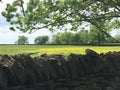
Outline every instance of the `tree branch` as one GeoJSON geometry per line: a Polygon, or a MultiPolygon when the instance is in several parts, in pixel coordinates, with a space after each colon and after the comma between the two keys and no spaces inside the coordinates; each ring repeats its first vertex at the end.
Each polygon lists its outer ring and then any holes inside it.
{"type": "Polygon", "coordinates": [[[23,2],[24,1],[20,0],[21,4],[22,11],[25,18],[25,11],[23,6],[23,2]]]}
{"type": "Polygon", "coordinates": [[[119,41],[114,38],[106,32],[100,28],[98,24],[96,23],[90,22],[91,24],[98,28],[98,30],[99,30],[109,37],[117,43],[119,43],[119,41]]]}

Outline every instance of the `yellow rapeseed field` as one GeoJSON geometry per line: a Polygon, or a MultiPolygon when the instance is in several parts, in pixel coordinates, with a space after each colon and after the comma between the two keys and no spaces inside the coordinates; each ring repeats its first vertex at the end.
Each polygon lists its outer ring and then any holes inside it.
{"type": "Polygon", "coordinates": [[[81,54],[85,54],[85,49],[89,49],[88,48],[93,50],[97,52],[98,53],[105,53],[111,51],[120,51],[120,46],[80,46],[64,45],[0,45],[0,54],[7,54],[12,55],[24,53],[35,52],[40,52],[36,55],[46,54],[44,53],[49,54],[58,54],[69,55],[70,53],[81,54]]]}
{"type": "Polygon", "coordinates": [[[55,47],[45,48],[41,48],[35,51],[38,52],[39,52],[39,54],[45,53],[48,54],[58,54],[69,55],[70,53],[81,54],[85,54],[85,49],[89,49],[88,48],[93,50],[100,54],[101,53],[105,53],[111,51],[111,52],[116,51],[120,51],[120,47],[118,46],[55,46],[57,47],[53,46],[55,47]]]}

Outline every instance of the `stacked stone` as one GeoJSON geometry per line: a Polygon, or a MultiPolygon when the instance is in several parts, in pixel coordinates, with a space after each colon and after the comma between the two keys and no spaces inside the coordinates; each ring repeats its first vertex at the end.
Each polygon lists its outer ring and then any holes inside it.
{"type": "Polygon", "coordinates": [[[120,73],[120,52],[109,52],[105,54],[98,54],[94,51],[89,49],[86,49],[86,53],[85,55],[77,54],[70,54],[69,56],[57,55],[50,55],[44,54],[38,57],[31,57],[30,54],[20,54],[12,56],[6,55],[0,55],[0,90],[6,90],[7,87],[12,86],[33,84],[38,83],[42,81],[53,80],[67,79],[72,80],[79,80],[83,77],[87,77],[87,76],[105,73],[120,73]]]}

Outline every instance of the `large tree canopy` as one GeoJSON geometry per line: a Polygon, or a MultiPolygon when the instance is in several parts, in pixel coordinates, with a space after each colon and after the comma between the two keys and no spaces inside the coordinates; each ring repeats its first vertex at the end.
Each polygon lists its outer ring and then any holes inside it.
{"type": "Polygon", "coordinates": [[[64,27],[68,24],[71,24],[71,30],[78,30],[81,25],[86,22],[90,25],[93,25],[99,29],[100,31],[105,33],[106,34],[107,34],[104,30],[106,22],[112,25],[111,29],[112,28],[119,28],[120,24],[120,22],[118,18],[120,18],[120,0],[29,0],[29,2],[25,5],[23,0],[16,0],[11,4],[7,4],[6,10],[2,12],[2,14],[11,25],[10,29],[16,31],[14,30],[18,29],[21,31],[25,32],[29,31],[30,33],[40,29],[43,28],[48,28],[51,30],[56,30],[54,29],[64,27]],[[114,25],[112,24],[110,23],[114,23],[114,25]]]}

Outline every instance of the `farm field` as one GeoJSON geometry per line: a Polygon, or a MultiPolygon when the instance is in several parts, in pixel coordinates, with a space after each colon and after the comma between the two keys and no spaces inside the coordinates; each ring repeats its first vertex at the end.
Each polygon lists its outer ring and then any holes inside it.
{"type": "Polygon", "coordinates": [[[105,53],[109,51],[120,51],[120,46],[81,46],[65,45],[0,45],[0,54],[7,54],[12,55],[24,53],[35,52],[39,52],[37,55],[37,56],[43,54],[58,54],[69,55],[71,53],[79,54],[83,54],[85,53],[85,49],[86,49],[88,48],[93,50],[97,52],[98,53],[105,53]]]}

